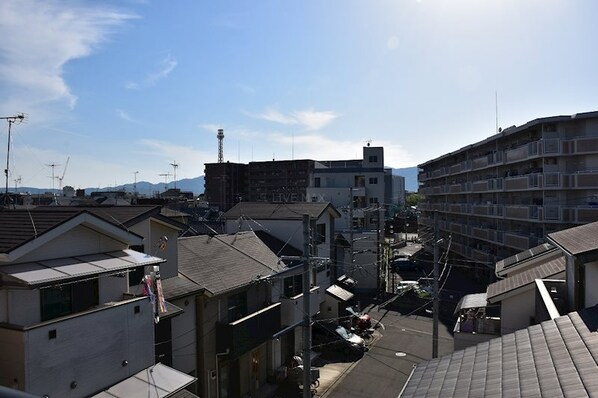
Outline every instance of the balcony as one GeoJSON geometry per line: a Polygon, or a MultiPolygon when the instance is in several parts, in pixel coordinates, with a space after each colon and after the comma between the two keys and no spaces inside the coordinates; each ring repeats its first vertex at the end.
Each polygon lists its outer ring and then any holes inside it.
{"type": "Polygon", "coordinates": [[[216,344],[218,352],[228,352],[227,358],[233,359],[238,357],[267,341],[277,332],[281,329],[281,302],[270,305],[241,319],[228,324],[218,323],[216,344]]]}
{"type": "Polygon", "coordinates": [[[542,220],[542,215],[541,206],[514,205],[507,205],[504,207],[505,211],[505,218],[515,219],[530,220],[542,220]]]}
{"type": "Polygon", "coordinates": [[[505,232],[503,241],[504,245],[514,248],[522,250],[526,250],[537,245],[538,243],[538,239],[534,237],[514,234],[505,232]]]}
{"type": "Polygon", "coordinates": [[[140,297],[129,300],[107,304],[82,312],[26,327],[0,323],[0,351],[3,359],[0,363],[0,376],[4,376],[5,380],[0,377],[0,384],[9,385],[17,379],[18,388],[39,396],[46,394],[53,397],[66,397],[73,396],[70,382],[77,381],[76,396],[87,396],[134,374],[154,364],[154,324],[153,309],[147,297],[140,297]],[[123,366],[123,361],[127,361],[127,366],[123,366]]]}
{"type": "MultiPolygon", "coordinates": [[[[304,317],[303,304],[303,293],[290,298],[280,298],[281,306],[281,321],[282,325],[287,326],[294,325],[302,321],[304,317]]],[[[312,316],[316,315],[319,311],[322,298],[320,294],[320,287],[317,286],[310,289],[310,315],[312,316]]]]}

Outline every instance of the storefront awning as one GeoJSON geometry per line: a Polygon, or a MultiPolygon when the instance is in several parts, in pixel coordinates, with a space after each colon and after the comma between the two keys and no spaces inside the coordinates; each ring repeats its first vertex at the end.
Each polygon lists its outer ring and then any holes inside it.
{"type": "Polygon", "coordinates": [[[172,397],[179,391],[194,382],[196,378],[162,364],[160,363],[143,370],[102,392],[93,396],[92,398],[163,398],[172,397]]]}
{"type": "Polygon", "coordinates": [[[112,252],[47,260],[26,263],[6,265],[0,265],[0,273],[6,281],[28,286],[36,286],[52,284],[89,276],[122,271],[135,267],[162,263],[163,259],[132,250],[128,249],[112,252]]]}

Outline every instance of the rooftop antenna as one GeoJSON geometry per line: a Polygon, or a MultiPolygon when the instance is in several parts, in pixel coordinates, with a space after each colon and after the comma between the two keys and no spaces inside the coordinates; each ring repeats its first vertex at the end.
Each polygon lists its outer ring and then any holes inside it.
{"type": "Polygon", "coordinates": [[[174,189],[176,189],[176,170],[179,166],[180,165],[175,162],[177,161],[175,161],[169,165],[173,166],[174,172],[174,189]]]}
{"type": "Polygon", "coordinates": [[[7,120],[8,124],[8,137],[7,154],[6,167],[4,171],[5,173],[6,184],[5,189],[5,204],[8,199],[9,169],[9,156],[10,152],[11,130],[12,124],[16,123],[18,124],[22,123],[25,119],[25,115],[22,113],[17,113],[16,115],[10,116],[0,117],[0,119],[7,120]]]}
{"type": "Polygon", "coordinates": [[[224,134],[223,129],[218,129],[217,137],[219,142],[218,143],[218,163],[222,163],[224,162],[223,157],[223,144],[224,134]]]}
{"type": "Polygon", "coordinates": [[[59,189],[62,190],[63,186],[63,179],[65,175],[69,163],[70,157],[71,156],[67,157],[67,162],[66,160],[65,166],[63,170],[63,173],[61,177],[57,177],[57,178],[59,181],[59,189]]]}
{"type": "Polygon", "coordinates": [[[163,176],[165,179],[165,192],[168,188],[168,185],[167,187],[168,181],[168,177],[172,175],[169,173],[161,173],[163,174],[159,174],[159,176],[163,176]]]}
{"type": "Polygon", "coordinates": [[[45,165],[52,168],[52,176],[50,177],[52,180],[52,193],[54,193],[55,188],[54,184],[54,180],[56,179],[54,171],[55,171],[55,167],[60,166],[60,164],[52,163],[51,164],[47,164],[45,165]]]}
{"type": "Polygon", "coordinates": [[[20,184],[22,180],[21,176],[19,176],[19,177],[13,180],[15,184],[15,193],[19,192],[18,191],[18,184],[20,184]]]}

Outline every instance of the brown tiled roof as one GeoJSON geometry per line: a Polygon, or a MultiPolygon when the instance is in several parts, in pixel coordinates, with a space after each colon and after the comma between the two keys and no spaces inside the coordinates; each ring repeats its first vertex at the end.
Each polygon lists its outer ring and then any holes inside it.
{"type": "Polygon", "coordinates": [[[503,336],[417,365],[403,391],[400,397],[436,397],[440,396],[453,397],[541,397],[596,396],[598,392],[598,307],[594,306],[503,336]]]}
{"type": "Polygon", "coordinates": [[[598,250],[598,222],[591,223],[548,234],[549,239],[566,251],[574,255],[575,255],[598,250]]]}
{"type": "Polygon", "coordinates": [[[81,209],[68,209],[48,211],[20,210],[15,210],[5,209],[0,211],[0,253],[7,253],[17,248],[56,227],[83,212],[81,209]]]}
{"type": "Polygon", "coordinates": [[[247,202],[241,202],[236,205],[225,213],[222,217],[228,219],[236,219],[242,216],[248,217],[254,219],[288,219],[301,220],[304,214],[309,214],[311,218],[318,218],[329,208],[339,217],[341,216],[335,208],[327,202],[310,202],[288,203],[247,202]]]}
{"type": "Polygon", "coordinates": [[[184,276],[193,281],[213,295],[219,294],[251,283],[262,277],[268,276],[283,270],[284,264],[279,264],[278,257],[252,232],[240,232],[234,235],[198,236],[178,239],[179,272],[184,276]]]}
{"type": "Polygon", "coordinates": [[[492,303],[496,297],[508,292],[533,283],[535,279],[540,279],[549,278],[565,270],[565,259],[563,255],[561,257],[536,266],[518,274],[513,275],[494,283],[490,284],[487,288],[487,300],[492,303]]]}

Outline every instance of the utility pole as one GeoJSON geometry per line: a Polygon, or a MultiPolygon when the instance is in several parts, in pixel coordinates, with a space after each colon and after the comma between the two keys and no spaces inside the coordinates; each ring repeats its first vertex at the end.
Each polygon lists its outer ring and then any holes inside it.
{"type": "Polygon", "coordinates": [[[133,171],[134,177],[134,196],[136,199],[137,195],[137,175],[139,172],[140,171],[135,171],[134,173],[133,171]]]}
{"type": "Polygon", "coordinates": [[[309,244],[310,240],[310,218],[308,214],[303,214],[303,237],[304,241],[303,250],[303,292],[303,309],[304,313],[303,336],[303,398],[311,398],[311,338],[310,293],[310,248],[309,244]]]}
{"type": "Polygon", "coordinates": [[[438,238],[438,211],[434,211],[434,253],[433,276],[433,335],[432,358],[438,358],[438,335],[439,313],[439,290],[438,286],[439,270],[438,264],[439,258],[439,248],[438,246],[440,242],[438,238]]]}
{"type": "Polygon", "coordinates": [[[176,170],[178,167],[180,165],[175,162],[177,161],[175,161],[169,165],[173,166],[174,172],[174,188],[176,191],[176,170]]]}
{"type": "Polygon", "coordinates": [[[13,116],[0,117],[1,119],[7,120],[8,124],[8,131],[7,150],[7,154],[6,167],[4,171],[5,173],[6,186],[5,187],[5,204],[9,203],[8,202],[8,197],[9,175],[9,164],[10,152],[11,130],[12,124],[17,123],[22,123],[25,118],[24,114],[21,113],[13,116]]]}

